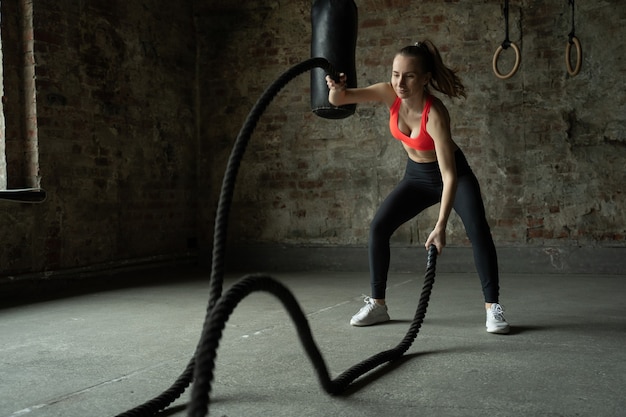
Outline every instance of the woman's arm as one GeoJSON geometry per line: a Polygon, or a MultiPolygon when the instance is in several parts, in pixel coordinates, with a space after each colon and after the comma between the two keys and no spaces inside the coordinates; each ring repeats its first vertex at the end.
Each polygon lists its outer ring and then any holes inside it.
{"type": "Polygon", "coordinates": [[[442,177],[443,184],[443,188],[438,219],[434,229],[429,236],[425,244],[427,250],[431,244],[436,245],[439,255],[446,244],[445,232],[454,201],[457,184],[457,178],[455,158],[454,154],[456,146],[451,137],[450,124],[449,115],[444,105],[439,100],[434,100],[432,105],[427,124],[427,130],[430,135],[434,139],[437,158],[442,177]]]}
{"type": "Polygon", "coordinates": [[[341,73],[339,83],[336,83],[330,76],[326,76],[326,81],[329,88],[329,102],[336,106],[368,102],[385,102],[390,108],[394,101],[396,96],[390,83],[378,83],[362,88],[346,88],[346,78],[345,74],[341,73]]]}

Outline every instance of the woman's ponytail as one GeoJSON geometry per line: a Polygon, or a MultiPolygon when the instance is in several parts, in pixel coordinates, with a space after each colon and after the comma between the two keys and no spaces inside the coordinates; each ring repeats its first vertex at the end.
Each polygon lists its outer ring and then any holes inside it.
{"type": "Polygon", "coordinates": [[[434,89],[450,97],[466,97],[465,88],[461,80],[457,75],[457,71],[448,67],[445,65],[437,48],[430,40],[426,40],[418,42],[414,45],[405,47],[399,51],[399,55],[410,56],[417,58],[421,66],[424,73],[431,72],[431,78],[429,85],[434,89]]]}

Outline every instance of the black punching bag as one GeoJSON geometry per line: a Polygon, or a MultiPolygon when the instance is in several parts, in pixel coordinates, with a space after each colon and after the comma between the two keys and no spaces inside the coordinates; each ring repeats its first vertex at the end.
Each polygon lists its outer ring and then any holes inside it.
{"type": "MultiPolygon", "coordinates": [[[[315,0],[312,9],[311,17],[312,25],[311,58],[321,57],[326,58],[338,73],[345,73],[347,77],[347,87],[352,88],[357,86],[355,62],[355,53],[358,27],[357,8],[353,0],[315,0]]],[[[328,102],[328,88],[325,80],[326,72],[320,68],[314,68],[311,72],[311,103],[312,111],[319,116],[330,119],[341,119],[351,116],[355,112],[356,104],[337,107],[328,102]]]]}

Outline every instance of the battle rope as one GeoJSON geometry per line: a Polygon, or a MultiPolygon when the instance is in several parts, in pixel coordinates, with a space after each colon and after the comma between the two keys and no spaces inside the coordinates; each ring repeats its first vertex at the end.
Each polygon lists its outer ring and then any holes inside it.
{"type": "Polygon", "coordinates": [[[196,360],[196,380],[192,389],[191,401],[188,407],[188,417],[203,417],[207,415],[217,349],[226,322],[236,306],[243,298],[255,291],[268,291],[280,299],[294,323],[302,344],[316,371],[322,388],[331,395],[341,394],[355,380],[366,373],[383,364],[399,359],[409,348],[415,339],[423,322],[434,281],[437,249],[433,244],[429,250],[426,273],[423,288],[415,315],[411,325],[403,340],[394,348],[378,353],[346,370],[335,379],[331,381],[326,364],[313,338],[308,322],[297,301],[291,292],[279,282],[266,275],[252,275],[245,277],[232,286],[220,299],[210,314],[206,322],[196,360]]]}
{"type": "Polygon", "coordinates": [[[133,417],[154,416],[178,398],[195,378],[191,401],[188,407],[189,417],[205,416],[207,412],[216,351],[226,321],[238,303],[246,296],[255,291],[267,291],[279,298],[295,322],[300,339],[316,369],[322,387],[330,394],[337,394],[345,390],[350,383],[360,376],[380,365],[401,357],[408,349],[416,337],[424,318],[434,280],[437,250],[434,245],[429,248],[424,285],[413,321],[408,332],[400,344],[394,348],[380,353],[350,368],[334,380],[330,379],[325,363],[312,337],[307,320],[294,297],[282,284],[265,275],[249,275],[238,281],[222,296],[225,256],[225,244],[228,219],[237,173],[246,147],[260,117],[276,94],[290,81],[297,76],[314,68],[322,68],[334,78],[338,78],[338,74],[326,59],[317,57],[306,60],[290,68],[269,86],[254,105],[236,139],[229,158],[222,185],[215,222],[213,254],[209,293],[209,301],[201,337],[194,354],[183,372],[171,387],[160,395],[137,407],[118,415],[117,417],[133,417]]]}
{"type": "Polygon", "coordinates": [[[509,36],[509,1],[505,0],[503,10],[504,17],[505,23],[505,38],[501,45],[499,46],[494,54],[492,62],[492,66],[494,73],[498,78],[503,79],[507,79],[512,77],[517,71],[520,65],[520,51],[518,47],[515,43],[510,41],[509,36]],[[510,48],[508,47],[512,47],[515,53],[515,62],[513,67],[509,73],[505,74],[500,73],[497,66],[497,62],[499,57],[503,50],[510,48]]]}
{"type": "Polygon", "coordinates": [[[571,7],[572,15],[571,31],[568,35],[568,42],[566,46],[565,57],[566,67],[568,72],[570,76],[576,76],[580,71],[582,64],[582,50],[580,42],[575,35],[575,0],[568,0],[571,7]],[[574,68],[571,65],[571,48],[573,44],[576,49],[576,64],[574,68]]]}

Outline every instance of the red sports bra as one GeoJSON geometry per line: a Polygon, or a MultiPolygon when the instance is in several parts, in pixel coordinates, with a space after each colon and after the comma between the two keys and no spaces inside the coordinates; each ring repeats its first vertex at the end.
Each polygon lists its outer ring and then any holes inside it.
{"type": "Polygon", "coordinates": [[[420,130],[418,136],[415,138],[408,136],[398,128],[398,116],[401,103],[401,100],[398,96],[390,109],[390,116],[389,125],[392,136],[401,141],[411,148],[420,151],[428,151],[435,150],[435,146],[434,141],[427,131],[426,126],[433,96],[428,95],[423,109],[420,130]]]}

